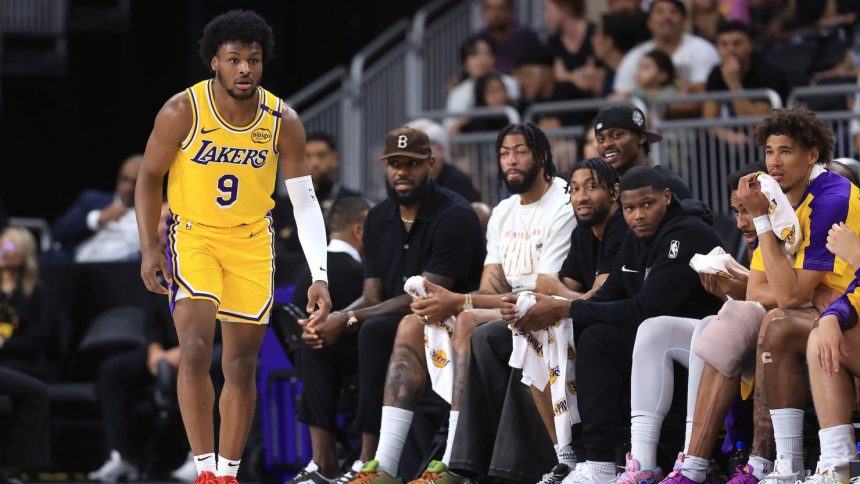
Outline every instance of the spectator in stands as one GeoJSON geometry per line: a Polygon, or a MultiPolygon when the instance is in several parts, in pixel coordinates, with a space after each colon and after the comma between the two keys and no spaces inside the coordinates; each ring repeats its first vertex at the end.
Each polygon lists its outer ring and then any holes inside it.
{"type": "Polygon", "coordinates": [[[705,39],[712,43],[716,43],[716,38],[719,25],[728,20],[724,15],[720,4],[720,0],[692,0],[691,4],[690,19],[693,34],[705,39]]]}
{"type": "Polygon", "coordinates": [[[320,325],[304,328],[303,339],[312,349],[319,349],[335,344],[348,327],[353,331],[358,327],[358,351],[360,355],[358,425],[362,432],[362,450],[360,459],[343,478],[348,482],[375,453],[379,437],[384,378],[399,321],[409,312],[412,299],[403,289],[404,282],[409,276],[420,275],[436,284],[461,293],[473,290],[479,280],[483,253],[480,224],[474,211],[462,197],[433,183],[430,176],[435,162],[427,135],[422,131],[411,128],[399,128],[387,133],[384,154],[387,198],[369,211],[364,227],[363,244],[365,251],[363,296],[342,311],[331,313],[320,325]]]}
{"type": "MultiPolygon", "coordinates": [[[[689,369],[688,376],[684,450],[688,448],[693,429],[693,417],[704,361],[691,350],[702,331],[708,324],[722,325],[724,320],[732,321],[747,314],[761,314],[750,308],[758,302],[745,302],[747,291],[769,291],[767,285],[755,277],[751,279],[746,272],[729,270],[728,275],[699,273],[699,279],[706,291],[724,302],[717,316],[710,315],[703,319],[695,319],[670,316],[660,316],[644,321],[638,330],[634,347],[631,380],[631,452],[627,454],[625,472],[615,480],[616,484],[636,484],[642,482],[661,482],[664,473],[657,465],[657,449],[663,421],[669,412],[673,397],[674,361],[689,369]]],[[[757,238],[752,218],[738,201],[737,186],[740,177],[760,171],[765,167],[760,163],[751,163],[729,176],[731,210],[735,214],[737,229],[743,233],[749,249],[755,246],[757,238]]],[[[728,390],[736,393],[739,386],[735,386],[728,390]]],[[[753,257],[760,257],[760,249],[753,257]]]]}
{"type": "Polygon", "coordinates": [[[684,92],[704,92],[708,75],[714,65],[718,64],[719,57],[715,48],[706,39],[684,32],[684,20],[686,16],[686,7],[682,0],[654,0],[649,7],[647,25],[654,39],[640,45],[629,52],[622,61],[616,73],[614,88],[616,94],[629,95],[635,87],[635,74],[639,61],[644,54],[654,49],[662,50],[671,56],[678,71],[684,92]]]}
{"type": "Polygon", "coordinates": [[[629,411],[632,357],[637,330],[646,319],[664,315],[699,319],[717,312],[720,300],[707,292],[688,263],[695,253],[708,253],[722,242],[711,226],[712,216],[709,209],[697,200],[676,201],[662,175],[652,167],[640,166],[630,170],[621,178],[620,189],[621,210],[631,231],[623,240],[613,270],[598,291],[586,300],[555,299],[536,293],[537,303],[521,318],[516,309],[516,296],[505,296],[502,312],[506,320],[522,331],[531,332],[546,328],[563,318],[569,318],[576,336],[576,391],[578,408],[582,423],[582,441],[586,451],[586,462],[564,480],[576,483],[608,484],[616,478],[614,448],[623,441],[619,434],[618,417],[629,411]]]}
{"type": "MultiPolygon", "coordinates": [[[[708,76],[707,91],[739,91],[753,89],[772,89],[785,101],[789,92],[789,86],[785,75],[779,67],[773,65],[763,56],[754,51],[754,45],[748,27],[737,21],[729,21],[721,24],[717,30],[716,43],[721,63],[714,67],[708,76]]],[[[751,116],[768,114],[772,108],[769,102],[762,100],[753,100],[741,98],[722,104],[715,101],[706,101],[703,111],[703,118],[715,118],[721,116],[721,108],[725,108],[729,116],[751,116]]]]}
{"type": "Polygon", "coordinates": [[[399,459],[413,416],[413,412],[426,384],[426,360],[423,354],[425,325],[439,324],[453,316],[457,317],[449,336],[452,353],[446,363],[453,366],[453,377],[447,448],[441,462],[431,462],[422,478],[446,482],[463,482],[463,477],[447,471],[458,423],[460,399],[465,381],[471,334],[476,327],[500,317],[499,308],[500,295],[523,290],[533,290],[546,278],[555,278],[569,249],[571,232],[575,223],[564,179],[557,177],[547,138],[534,124],[511,124],[499,133],[496,143],[499,160],[499,175],[513,196],[499,203],[490,219],[487,237],[487,254],[478,291],[473,293],[446,290],[429,280],[425,283],[428,294],[427,299],[415,299],[411,314],[401,320],[386,377],[381,436],[374,460],[368,463],[354,482],[375,483],[391,482],[398,473],[399,459]]]}
{"type": "Polygon", "coordinates": [[[488,41],[492,47],[496,58],[496,66],[502,73],[510,73],[515,66],[522,53],[537,41],[538,37],[530,27],[518,24],[515,19],[514,6],[513,0],[482,0],[482,17],[486,27],[477,34],[488,41]]]}
{"type": "MultiPolygon", "coordinates": [[[[321,132],[311,132],[306,137],[305,156],[308,162],[313,185],[322,210],[325,215],[336,200],[347,197],[358,197],[358,193],[342,185],[337,179],[337,172],[341,159],[334,139],[331,135],[321,132]]],[[[277,236],[276,241],[276,251],[301,251],[297,228],[293,213],[293,207],[289,197],[279,197],[276,201],[276,205],[273,211],[273,219],[277,236]]]]}
{"type": "Polygon", "coordinates": [[[623,13],[603,14],[601,23],[597,28],[595,34],[592,38],[592,43],[595,56],[598,60],[597,69],[593,84],[587,91],[598,97],[608,97],[613,91],[614,81],[616,72],[624,57],[639,41],[637,30],[640,26],[640,20],[639,16],[623,13]]]}
{"type": "MultiPolygon", "coordinates": [[[[498,73],[490,73],[478,78],[475,83],[475,107],[493,107],[497,108],[511,106],[512,100],[508,94],[504,83],[501,77],[498,73]]],[[[509,122],[507,115],[497,115],[499,116],[475,118],[469,120],[459,128],[459,132],[495,132],[505,127],[509,122]]]]}
{"type": "Polygon", "coordinates": [[[649,105],[655,100],[662,96],[671,95],[677,93],[675,69],[672,60],[665,52],[656,49],[646,53],[641,57],[635,78],[636,86],[631,95],[649,105]]]}
{"type": "Polygon", "coordinates": [[[582,150],[582,159],[587,159],[600,156],[593,121],[586,128],[582,150]]]}
{"type": "Polygon", "coordinates": [[[847,261],[855,272],[854,280],[847,290],[823,312],[817,326],[810,334],[806,352],[813,398],[820,427],[819,436],[821,452],[815,475],[807,478],[806,482],[829,483],[844,482],[850,478],[849,462],[856,454],[852,413],[855,406],[855,391],[853,380],[860,375],[860,354],[856,350],[860,345],[858,338],[857,319],[860,305],[860,240],[855,233],[843,225],[831,227],[827,241],[827,248],[837,256],[847,261]]]}
{"type": "Polygon", "coordinates": [[[854,273],[844,260],[835,258],[826,248],[827,232],[832,225],[844,222],[856,233],[860,228],[860,190],[845,179],[822,169],[832,153],[832,134],[826,124],[806,109],[779,109],[755,128],[756,144],[765,146],[765,160],[769,174],[777,181],[799,219],[801,243],[794,258],[788,258],[784,242],[776,237],[767,216],[771,203],[761,192],[756,173],[743,177],[738,184],[738,201],[754,218],[761,258],[753,258],[747,300],[757,301],[770,311],[758,310],[758,317],[748,317],[718,325],[711,323],[693,348],[706,363],[701,380],[694,417],[696,423],[689,448],[677,473],[673,472],[666,482],[676,484],[705,481],[713,444],[726,413],[733,403],[745,363],[755,361],[754,437],[748,463],[736,470],[732,483],[753,482],[764,479],[778,484],[803,479],[803,420],[807,391],[801,358],[805,356],[806,340],[821,311],[850,285],[854,273]],[[752,291],[753,283],[765,280],[769,291],[752,291]]]}
{"type": "Polygon", "coordinates": [[[547,40],[547,45],[554,58],[554,72],[557,82],[569,82],[586,92],[593,85],[597,67],[592,42],[596,27],[585,18],[585,0],[544,0],[544,19],[551,34],[547,40]]]}
{"type": "MultiPolygon", "coordinates": [[[[336,454],[336,436],[338,428],[336,417],[340,392],[345,382],[355,376],[358,365],[358,332],[346,332],[332,345],[316,350],[305,345],[300,352],[302,379],[301,419],[309,426],[313,451],[312,461],[288,483],[320,482],[324,479],[334,480],[341,474],[336,454]]],[[[362,261],[364,224],[370,205],[365,199],[349,197],[338,200],[332,206],[327,217],[327,225],[330,241],[328,248],[328,262],[333,311],[341,311],[361,296],[364,279],[362,261]]],[[[292,303],[299,308],[307,307],[307,289],[311,284],[311,274],[307,267],[296,277],[296,287],[292,303]]]]}
{"type": "MultiPolygon", "coordinates": [[[[523,113],[533,104],[544,102],[570,100],[589,96],[589,94],[581,91],[572,84],[567,82],[556,82],[553,71],[554,60],[550,51],[542,44],[538,42],[523,51],[517,62],[515,73],[522,90],[522,96],[517,108],[523,113]]],[[[549,113],[540,117],[557,117],[562,125],[569,125],[582,124],[587,121],[588,113],[564,114],[549,113]]]]}
{"type": "Polygon", "coordinates": [[[471,203],[480,202],[481,196],[474,187],[468,175],[452,164],[447,162],[450,148],[448,135],[442,126],[426,118],[420,118],[407,123],[407,126],[425,132],[430,140],[432,156],[435,162],[432,167],[431,178],[440,186],[458,194],[471,203]]]}
{"type": "Polygon", "coordinates": [[[38,255],[37,243],[32,233],[26,229],[18,227],[8,227],[0,237],[0,366],[20,371],[40,379],[47,379],[47,369],[44,361],[46,348],[50,332],[50,321],[44,299],[44,291],[39,281],[38,255]]]}
{"type": "MultiPolygon", "coordinates": [[[[450,112],[466,111],[476,106],[475,85],[476,80],[485,75],[496,72],[496,62],[492,44],[486,39],[477,35],[468,38],[460,48],[460,57],[463,68],[463,72],[458,82],[449,92],[446,102],[446,109],[450,112]]],[[[517,100],[520,95],[520,89],[516,79],[508,74],[500,74],[510,99],[517,100]]],[[[445,121],[445,127],[453,132],[467,120],[458,118],[450,118],[445,121]]]]}
{"type": "MultiPolygon", "coordinates": [[[[647,130],[647,122],[643,113],[637,108],[626,105],[619,104],[602,109],[594,122],[594,127],[599,155],[610,163],[622,176],[633,167],[651,164],[648,157],[650,151],[650,144],[662,140],[662,136],[647,130]]],[[[684,181],[669,169],[661,165],[656,165],[655,169],[665,178],[674,196],[680,199],[692,198],[692,194],[684,181]]]]}
{"type": "MultiPolygon", "coordinates": [[[[0,430],[0,469],[18,469],[49,465],[49,403],[46,385],[42,381],[46,375],[42,363],[50,330],[47,324],[46,310],[43,305],[43,291],[38,280],[37,244],[34,237],[27,229],[16,227],[7,227],[0,237],[0,394],[12,398],[11,426],[0,430]]],[[[4,477],[0,471],[0,480],[4,477]]]]}
{"type": "Polygon", "coordinates": [[[115,193],[92,190],[85,190],[71,207],[54,222],[53,229],[54,239],[61,243],[63,255],[79,262],[121,261],[138,258],[140,248],[134,206],[134,198],[135,186],[142,156],[135,154],[124,161],[118,174],[115,193]]]}

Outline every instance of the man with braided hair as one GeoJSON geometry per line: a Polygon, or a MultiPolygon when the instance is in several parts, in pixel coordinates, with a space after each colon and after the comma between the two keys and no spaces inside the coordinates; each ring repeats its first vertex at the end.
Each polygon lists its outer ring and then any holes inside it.
{"type": "Polygon", "coordinates": [[[466,480],[447,469],[457,428],[460,399],[466,375],[463,369],[468,359],[470,337],[475,328],[487,322],[500,319],[500,297],[505,294],[534,290],[544,278],[556,276],[568,251],[575,221],[568,200],[565,180],[556,176],[549,142],[544,133],[532,123],[507,125],[497,136],[496,148],[499,158],[499,178],[513,195],[496,206],[488,223],[486,256],[478,292],[459,294],[425,280],[428,298],[415,300],[412,305],[413,313],[400,321],[386,378],[380,437],[374,460],[367,463],[352,483],[392,483],[403,482],[398,476],[399,460],[417,402],[422,395],[427,379],[427,366],[424,353],[424,326],[436,324],[456,315],[451,338],[452,353],[443,363],[453,365],[453,385],[447,449],[441,462],[432,461],[418,482],[456,483],[466,480]]]}

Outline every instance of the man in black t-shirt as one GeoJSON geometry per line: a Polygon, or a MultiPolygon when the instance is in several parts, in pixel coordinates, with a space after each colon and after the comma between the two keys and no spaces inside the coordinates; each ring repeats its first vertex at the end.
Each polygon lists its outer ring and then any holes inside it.
{"type": "MultiPolygon", "coordinates": [[[[430,176],[434,162],[427,133],[411,128],[399,128],[387,133],[383,158],[388,198],[369,210],[364,226],[363,243],[365,250],[363,296],[340,312],[332,312],[322,324],[305,328],[303,339],[312,348],[318,349],[334,344],[348,327],[358,329],[358,351],[360,356],[358,426],[363,431],[361,461],[369,461],[375,454],[380,426],[384,382],[398,324],[401,318],[410,313],[411,296],[404,292],[403,285],[408,277],[419,274],[435,284],[460,293],[472,291],[477,287],[484,260],[484,248],[480,225],[477,216],[465,199],[453,192],[437,185],[430,176]]],[[[359,463],[345,476],[347,482],[362,467],[359,463]]]]}
{"type": "MultiPolygon", "coordinates": [[[[783,101],[787,98],[790,88],[784,72],[761,55],[754,53],[753,49],[754,45],[748,27],[742,23],[737,21],[729,21],[721,24],[717,29],[716,44],[721,63],[713,68],[707,80],[706,88],[707,92],[724,91],[740,91],[754,89],[771,89],[777,92],[783,101]]],[[[769,114],[773,107],[767,100],[759,99],[739,98],[728,102],[706,101],[703,107],[703,118],[708,118],[753,116],[769,114]]],[[[712,130],[715,135],[729,143],[748,143],[748,136],[726,128],[719,127],[712,130]]]]}

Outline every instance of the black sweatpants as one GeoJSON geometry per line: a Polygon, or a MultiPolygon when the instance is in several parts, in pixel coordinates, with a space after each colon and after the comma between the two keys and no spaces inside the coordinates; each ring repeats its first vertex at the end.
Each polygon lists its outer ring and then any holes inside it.
{"type": "Polygon", "coordinates": [[[8,419],[4,417],[4,424],[8,420],[8,427],[0,428],[0,464],[26,469],[50,465],[50,442],[49,401],[47,387],[43,382],[27,374],[8,368],[0,366],[0,394],[11,397],[13,407],[12,412],[8,419]]]}
{"type": "Polygon", "coordinates": [[[358,363],[358,332],[343,334],[333,345],[319,349],[313,349],[304,345],[300,351],[302,378],[302,420],[309,425],[314,426],[335,434],[338,428],[336,418],[340,393],[345,380],[355,374],[358,363]]]}
{"type": "Polygon", "coordinates": [[[381,415],[384,391],[386,372],[393,349],[393,345],[397,329],[402,316],[383,315],[367,319],[360,326],[358,337],[359,379],[359,402],[357,414],[357,426],[362,432],[374,435],[379,435],[381,423],[381,415]]]}
{"type": "Polygon", "coordinates": [[[522,374],[520,370],[512,370],[508,363],[512,350],[512,334],[505,321],[494,321],[478,326],[471,338],[469,364],[451,462],[451,468],[475,476],[489,476],[519,482],[535,482],[556,463],[555,452],[533,400],[530,389],[521,382],[522,374]]]}
{"type": "Polygon", "coordinates": [[[154,378],[147,368],[147,349],[143,347],[115,355],[104,361],[99,368],[98,395],[101,406],[107,449],[117,450],[124,458],[133,458],[140,451],[136,448],[132,448],[129,433],[132,419],[132,409],[135,402],[152,396],[152,385],[154,378]]]}
{"type": "Polygon", "coordinates": [[[594,324],[577,333],[577,351],[575,372],[576,378],[578,407],[582,421],[582,438],[588,461],[615,462],[615,447],[627,438],[629,431],[625,434],[625,429],[629,429],[632,355],[637,330],[608,324],[594,324]]]}

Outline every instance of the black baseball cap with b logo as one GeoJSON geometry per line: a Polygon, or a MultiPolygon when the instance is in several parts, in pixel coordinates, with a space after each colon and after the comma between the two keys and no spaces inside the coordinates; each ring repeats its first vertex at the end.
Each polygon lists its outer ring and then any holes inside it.
{"type": "Polygon", "coordinates": [[[424,131],[408,127],[391,130],[386,136],[385,149],[384,154],[379,160],[384,160],[393,157],[402,156],[416,159],[425,160],[431,157],[431,147],[429,139],[427,135],[424,131]]]}
{"type": "Polygon", "coordinates": [[[662,140],[662,136],[654,132],[648,131],[644,114],[640,109],[633,106],[622,104],[607,107],[599,111],[595,120],[594,125],[595,133],[598,134],[605,130],[613,128],[623,128],[644,133],[648,143],[655,143],[662,140]]]}

